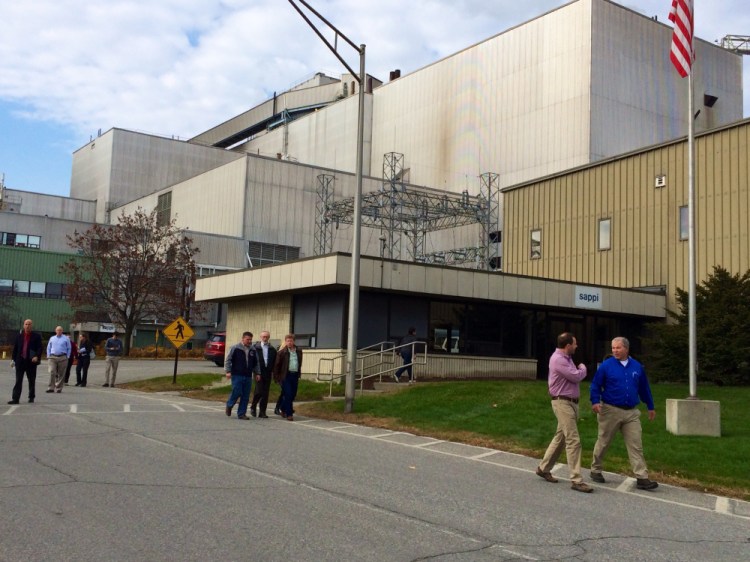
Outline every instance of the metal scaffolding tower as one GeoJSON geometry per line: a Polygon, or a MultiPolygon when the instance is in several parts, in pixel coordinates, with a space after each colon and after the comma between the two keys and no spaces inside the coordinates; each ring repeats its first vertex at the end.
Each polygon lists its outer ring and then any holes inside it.
{"type": "Polygon", "coordinates": [[[744,35],[727,35],[721,39],[721,47],[739,54],[744,55],[750,54],[750,36],[744,35]]]}
{"type": "MultiPolygon", "coordinates": [[[[401,259],[403,245],[409,260],[423,263],[468,264],[481,269],[493,269],[487,256],[497,257],[497,238],[499,234],[499,187],[498,174],[492,173],[481,174],[480,194],[472,197],[468,192],[454,193],[424,187],[408,186],[404,183],[404,154],[388,153],[384,155],[382,187],[377,191],[362,194],[362,226],[380,230],[381,256],[391,259],[401,259]],[[478,247],[452,249],[425,254],[427,235],[432,232],[475,224],[479,225],[481,242],[478,247]],[[402,245],[402,236],[406,236],[406,243],[402,245]]],[[[318,180],[318,198],[315,243],[316,255],[332,251],[333,225],[353,224],[354,198],[333,201],[332,176],[319,175],[318,180]]]]}
{"type": "Polygon", "coordinates": [[[485,199],[484,214],[480,223],[481,238],[479,243],[485,248],[484,261],[484,269],[500,269],[500,226],[499,222],[500,214],[499,177],[497,173],[486,172],[480,175],[480,198],[485,199]]]}
{"type": "Polygon", "coordinates": [[[333,225],[327,213],[333,199],[333,188],[334,176],[325,174],[321,174],[317,176],[318,183],[316,191],[317,196],[316,203],[316,210],[317,214],[316,225],[314,236],[314,255],[324,255],[332,252],[333,234],[333,225]]]}

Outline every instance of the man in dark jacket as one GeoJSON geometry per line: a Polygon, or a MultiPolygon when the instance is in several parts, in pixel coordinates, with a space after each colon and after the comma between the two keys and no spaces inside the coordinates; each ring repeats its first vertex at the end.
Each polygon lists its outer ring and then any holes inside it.
{"type": "Polygon", "coordinates": [[[226,357],[225,364],[225,370],[227,378],[231,377],[232,392],[226,404],[226,415],[231,416],[234,405],[239,398],[238,419],[249,420],[246,414],[249,401],[253,373],[256,361],[255,351],[252,345],[253,333],[244,331],[241,342],[232,346],[226,357]]]}
{"type": "Polygon", "coordinates": [[[414,345],[409,345],[417,341],[416,334],[416,328],[411,327],[408,331],[407,335],[402,338],[399,345],[401,346],[398,351],[403,360],[403,366],[396,371],[394,375],[395,382],[400,382],[400,378],[403,373],[407,371],[409,384],[411,384],[413,380],[413,375],[412,370],[414,345]]]}
{"type": "Polygon", "coordinates": [[[267,418],[266,412],[272,376],[272,372],[276,357],[276,349],[269,343],[270,333],[264,330],[260,335],[261,341],[255,344],[256,361],[255,374],[255,384],[251,408],[251,416],[255,417],[257,415],[261,418],[267,418]],[[256,407],[260,405],[260,411],[256,413],[256,407]]]}
{"type": "Polygon", "coordinates": [[[28,394],[28,402],[33,403],[35,399],[35,384],[37,367],[40,363],[43,348],[41,334],[32,331],[33,321],[29,319],[24,321],[23,330],[16,337],[12,353],[12,359],[15,365],[16,381],[12,391],[12,399],[8,404],[19,404],[23,383],[24,373],[28,380],[29,389],[28,394]]]}
{"type": "Polygon", "coordinates": [[[281,416],[292,422],[294,412],[293,403],[297,393],[299,379],[301,374],[302,358],[302,350],[295,345],[295,338],[294,334],[287,334],[284,343],[278,352],[273,369],[273,379],[281,385],[283,398],[280,407],[281,416]]]}

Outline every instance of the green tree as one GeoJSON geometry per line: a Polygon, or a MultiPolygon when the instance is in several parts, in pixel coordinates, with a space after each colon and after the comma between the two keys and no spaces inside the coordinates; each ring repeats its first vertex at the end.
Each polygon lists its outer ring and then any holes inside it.
{"type": "MultiPolygon", "coordinates": [[[[732,275],[724,268],[715,265],[713,272],[704,282],[696,287],[696,308],[697,380],[723,384],[750,384],[750,269],[743,275],[732,275]]],[[[685,381],[688,375],[688,292],[678,288],[676,294],[679,311],[668,311],[669,316],[675,321],[671,324],[650,324],[649,335],[645,340],[647,359],[651,363],[650,371],[657,380],[685,381]]]]}
{"type": "Polygon", "coordinates": [[[116,225],[95,225],[85,232],[68,236],[68,243],[79,255],[78,259],[72,259],[61,267],[71,280],[68,295],[73,307],[80,311],[97,311],[123,328],[125,355],[129,353],[131,336],[135,327],[145,321],[169,322],[189,307],[193,293],[187,288],[195,282],[195,262],[193,258],[199,251],[192,246],[192,240],[184,235],[174,221],[162,225],[156,211],[148,213],[139,208],[131,215],[120,214],[116,225]]]}

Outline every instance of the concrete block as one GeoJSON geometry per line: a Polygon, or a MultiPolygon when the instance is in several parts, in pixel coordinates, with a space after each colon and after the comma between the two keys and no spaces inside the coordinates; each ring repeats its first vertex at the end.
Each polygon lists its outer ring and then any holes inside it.
{"type": "Polygon", "coordinates": [[[693,435],[721,437],[720,406],[719,401],[712,401],[692,399],[667,399],[666,404],[666,427],[669,432],[676,435],[693,435]]]}

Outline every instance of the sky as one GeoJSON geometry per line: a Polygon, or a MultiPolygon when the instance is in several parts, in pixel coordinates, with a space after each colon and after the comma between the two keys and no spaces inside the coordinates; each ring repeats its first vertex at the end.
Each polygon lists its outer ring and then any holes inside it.
{"type": "MultiPolygon", "coordinates": [[[[0,22],[4,23],[0,39],[0,174],[7,188],[65,196],[69,195],[72,153],[98,134],[115,127],[182,139],[189,138],[244,111],[321,71],[338,78],[345,70],[287,0],[38,0],[0,3],[0,22]]],[[[569,2],[544,0],[306,0],[356,44],[366,44],[366,72],[384,81],[393,68],[406,74],[569,2]]],[[[713,43],[726,35],[750,35],[750,10],[746,0],[696,0],[696,36],[713,43]]],[[[621,0],[622,5],[667,24],[671,0],[621,0]]],[[[744,116],[750,115],[750,57],[744,57],[744,116]]],[[[341,41],[339,50],[353,68],[358,69],[357,53],[341,41]]]]}

